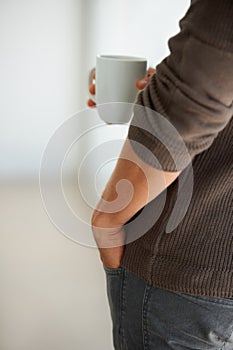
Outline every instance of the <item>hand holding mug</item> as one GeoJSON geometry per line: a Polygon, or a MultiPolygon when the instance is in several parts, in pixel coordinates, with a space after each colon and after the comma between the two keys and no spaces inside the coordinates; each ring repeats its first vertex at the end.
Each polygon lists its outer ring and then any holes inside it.
{"type": "MultiPolygon", "coordinates": [[[[89,81],[89,90],[92,97],[88,101],[88,105],[91,107],[97,107],[98,113],[101,119],[107,123],[113,123],[120,124],[129,122],[133,113],[133,108],[139,88],[141,89],[145,87],[150,78],[149,76],[146,76],[147,60],[144,58],[128,56],[110,55],[98,55],[96,61],[96,71],[92,70],[89,81]],[[139,78],[140,82],[137,82],[139,78]]],[[[151,75],[152,71],[150,68],[148,75],[151,75]]]]}
{"type": "MultiPolygon", "coordinates": [[[[147,85],[149,83],[152,76],[152,75],[156,73],[156,71],[154,68],[150,67],[147,71],[147,72],[146,76],[141,79],[137,80],[136,85],[136,86],[139,90],[143,90],[147,85]]],[[[95,83],[96,73],[95,69],[93,69],[90,75],[89,90],[90,95],[95,95],[95,83]]],[[[87,105],[91,108],[96,107],[96,103],[94,99],[90,98],[89,98],[87,102],[87,105]]],[[[114,81],[112,84],[114,85],[114,81]]]]}

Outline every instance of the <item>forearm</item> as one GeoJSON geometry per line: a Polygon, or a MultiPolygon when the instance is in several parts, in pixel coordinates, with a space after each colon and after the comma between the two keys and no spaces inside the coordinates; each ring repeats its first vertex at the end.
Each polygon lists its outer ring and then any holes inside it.
{"type": "Polygon", "coordinates": [[[134,152],[128,138],[124,145],[119,159],[110,179],[105,189],[93,215],[92,222],[93,226],[111,229],[109,230],[109,234],[116,232],[132,217],[142,208],[148,203],[155,198],[171,184],[178,176],[180,172],[165,172],[152,167],[141,160],[134,152]]]}

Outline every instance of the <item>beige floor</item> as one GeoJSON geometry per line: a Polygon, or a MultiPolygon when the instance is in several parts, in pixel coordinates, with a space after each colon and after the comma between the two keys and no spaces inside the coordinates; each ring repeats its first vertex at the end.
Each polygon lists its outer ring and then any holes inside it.
{"type": "Polygon", "coordinates": [[[42,205],[38,183],[1,183],[0,190],[0,285],[0,350],[112,350],[110,317],[105,288],[105,277],[96,249],[84,247],[68,239],[57,230],[52,224],[42,205]]]}

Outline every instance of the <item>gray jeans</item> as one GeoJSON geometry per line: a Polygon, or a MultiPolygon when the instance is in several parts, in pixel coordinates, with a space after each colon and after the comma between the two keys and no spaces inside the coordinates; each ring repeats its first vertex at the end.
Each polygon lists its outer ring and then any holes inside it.
{"type": "Polygon", "coordinates": [[[113,339],[115,350],[168,350],[173,349],[178,350],[191,349],[208,350],[233,349],[233,299],[198,296],[170,291],[163,289],[157,288],[148,284],[143,280],[122,267],[118,269],[109,269],[104,267],[106,273],[107,291],[113,326],[113,339]]]}

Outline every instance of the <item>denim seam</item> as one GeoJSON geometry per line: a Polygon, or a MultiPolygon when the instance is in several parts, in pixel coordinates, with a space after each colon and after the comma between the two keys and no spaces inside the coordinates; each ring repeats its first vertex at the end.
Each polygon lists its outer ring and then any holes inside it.
{"type": "Polygon", "coordinates": [[[128,348],[126,343],[124,327],[125,313],[125,306],[126,300],[125,296],[126,282],[126,270],[124,269],[122,269],[122,280],[121,285],[120,304],[120,315],[119,326],[120,344],[120,348],[123,350],[127,350],[128,348]]]}
{"type": "Polygon", "coordinates": [[[195,303],[195,301],[202,301],[205,303],[212,303],[216,305],[224,306],[228,306],[233,307],[233,302],[230,301],[232,298],[217,298],[205,296],[194,295],[186,293],[176,292],[171,291],[174,293],[179,297],[184,298],[191,301],[195,303]],[[231,299],[229,300],[227,299],[231,299]]]}
{"type": "Polygon", "coordinates": [[[228,346],[229,341],[232,337],[233,333],[233,323],[230,328],[230,334],[226,337],[228,338],[224,339],[224,344],[223,349],[227,349],[227,344],[228,346]]]}
{"type": "Polygon", "coordinates": [[[143,349],[145,350],[149,350],[148,331],[148,306],[151,295],[151,290],[152,286],[147,284],[145,288],[144,296],[143,300],[142,313],[142,325],[143,343],[143,349]]]}

